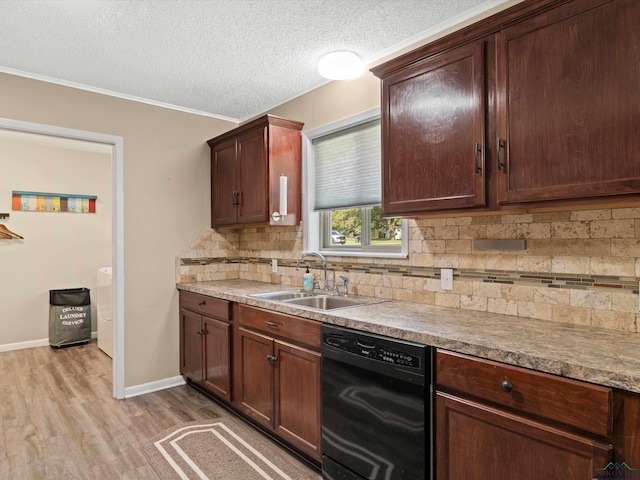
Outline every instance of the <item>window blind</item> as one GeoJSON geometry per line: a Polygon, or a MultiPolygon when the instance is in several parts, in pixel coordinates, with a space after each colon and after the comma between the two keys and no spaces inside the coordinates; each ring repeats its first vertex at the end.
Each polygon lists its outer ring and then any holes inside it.
{"type": "Polygon", "coordinates": [[[364,207],[379,205],[381,201],[381,139],[380,120],[378,119],[330,134],[313,140],[315,183],[315,195],[314,210],[328,210],[341,208],[364,207]]]}

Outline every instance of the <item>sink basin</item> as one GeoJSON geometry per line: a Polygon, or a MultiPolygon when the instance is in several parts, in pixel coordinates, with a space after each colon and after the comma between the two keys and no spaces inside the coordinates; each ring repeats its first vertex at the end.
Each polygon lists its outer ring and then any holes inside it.
{"type": "Polygon", "coordinates": [[[268,300],[281,301],[311,297],[317,294],[310,292],[306,292],[295,290],[288,290],[290,291],[285,291],[269,292],[249,295],[252,297],[267,299],[268,300]]]}
{"type": "Polygon", "coordinates": [[[364,300],[361,298],[343,297],[323,295],[316,295],[303,298],[297,298],[284,301],[289,304],[291,304],[322,310],[329,310],[354,306],[367,304],[368,303],[375,303],[375,299],[368,299],[364,300]]]}
{"type": "Polygon", "coordinates": [[[307,292],[300,290],[287,290],[283,291],[270,292],[251,294],[249,296],[266,300],[280,302],[318,310],[329,310],[381,302],[383,300],[369,297],[359,297],[357,296],[345,297],[329,295],[324,291],[319,291],[307,292]]]}

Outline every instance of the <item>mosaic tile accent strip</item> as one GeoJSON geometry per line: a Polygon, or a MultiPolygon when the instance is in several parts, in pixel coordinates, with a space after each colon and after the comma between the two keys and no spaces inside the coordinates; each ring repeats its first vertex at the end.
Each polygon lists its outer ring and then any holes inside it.
{"type": "MultiPolygon", "coordinates": [[[[536,286],[546,286],[550,288],[605,291],[634,294],[639,294],[638,288],[640,277],[597,275],[540,273],[530,272],[518,272],[501,270],[454,269],[454,280],[464,280],[488,283],[536,286]]],[[[327,271],[353,272],[369,274],[380,274],[391,273],[405,277],[410,277],[430,279],[440,279],[440,268],[426,267],[404,267],[406,266],[339,262],[327,261],[327,271]]],[[[180,263],[184,266],[194,265],[227,264],[233,263],[246,264],[271,265],[271,259],[248,257],[229,258],[225,257],[211,258],[181,258],[180,263]]],[[[298,260],[277,259],[279,267],[296,267],[298,260]]],[[[320,263],[311,258],[303,260],[318,269],[320,263]]]]}
{"type": "Polygon", "coordinates": [[[190,266],[218,264],[224,264],[241,263],[240,258],[231,258],[225,257],[221,258],[207,257],[201,258],[181,258],[180,261],[181,266],[190,266]]]}

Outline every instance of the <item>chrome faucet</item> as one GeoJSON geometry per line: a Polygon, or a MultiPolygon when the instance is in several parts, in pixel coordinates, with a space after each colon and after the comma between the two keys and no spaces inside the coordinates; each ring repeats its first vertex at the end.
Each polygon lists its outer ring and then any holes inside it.
{"type": "Polygon", "coordinates": [[[339,288],[340,287],[344,288],[343,289],[342,296],[348,297],[348,290],[349,278],[344,275],[340,274],[339,277],[342,281],[342,283],[337,283],[337,281],[334,285],[334,295],[340,295],[339,288]]]}
{"type": "Polygon", "coordinates": [[[316,256],[321,259],[323,267],[324,273],[324,281],[323,290],[329,290],[327,275],[327,270],[326,261],[325,257],[321,254],[316,252],[303,252],[297,262],[296,270],[299,270],[300,262],[307,256],[311,255],[316,256]]]}

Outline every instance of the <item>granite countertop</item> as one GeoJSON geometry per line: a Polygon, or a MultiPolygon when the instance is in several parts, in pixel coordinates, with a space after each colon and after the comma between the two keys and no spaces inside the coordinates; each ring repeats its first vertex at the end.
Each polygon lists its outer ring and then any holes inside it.
{"type": "Polygon", "coordinates": [[[404,302],[379,300],[375,303],[326,311],[313,310],[288,304],[248,296],[251,294],[292,289],[292,287],[243,280],[179,283],[177,288],[310,319],[417,342],[448,350],[593,383],[640,393],[640,335],[556,322],[404,302]]]}

